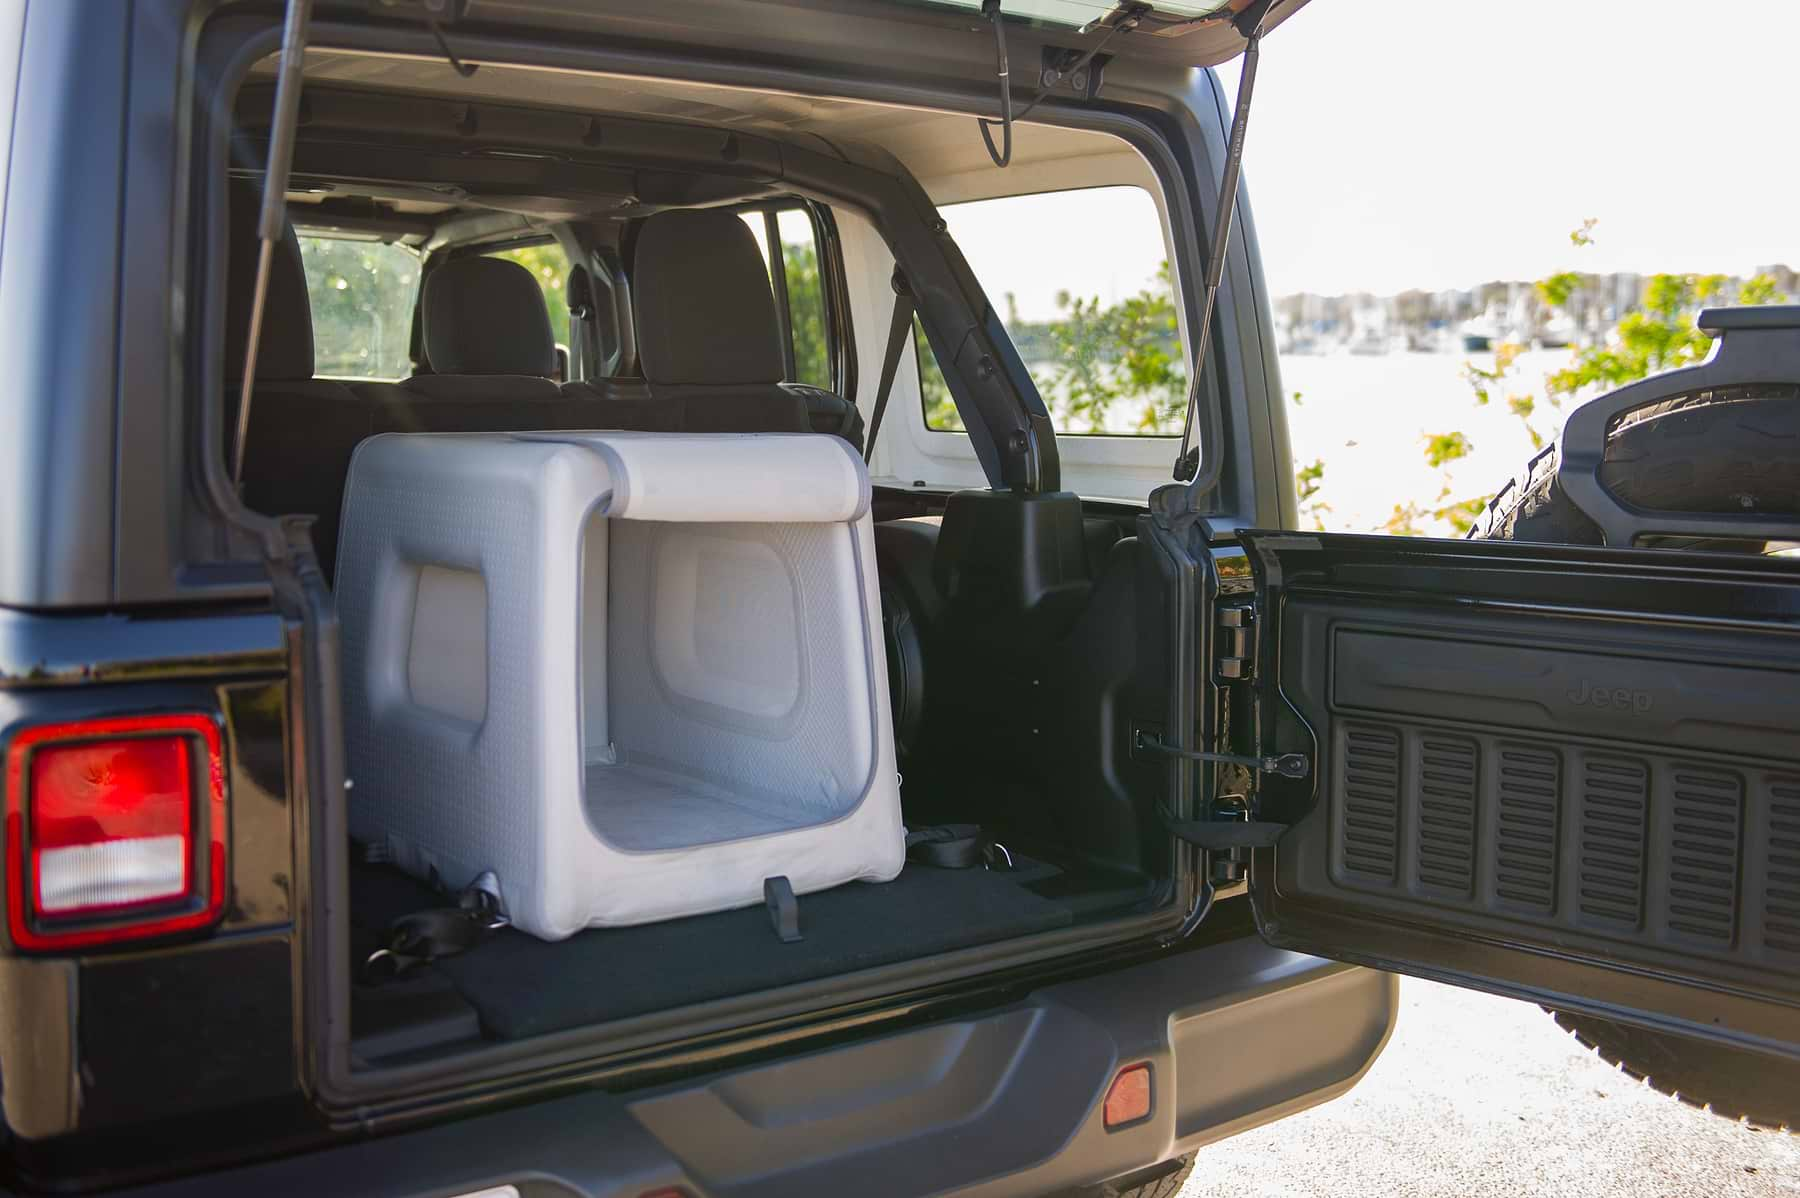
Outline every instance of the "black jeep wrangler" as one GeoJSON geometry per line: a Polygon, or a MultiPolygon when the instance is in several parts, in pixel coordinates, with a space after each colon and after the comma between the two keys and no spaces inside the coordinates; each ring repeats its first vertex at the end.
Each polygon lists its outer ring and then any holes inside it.
{"type": "Polygon", "coordinates": [[[1778,551],[1800,525],[1800,309],[1709,312],[1713,358],[1587,404],[1465,541],[1300,533],[1268,299],[1238,169],[1260,46],[1305,0],[670,0],[651,6],[554,0],[44,0],[0,13],[6,103],[0,335],[15,373],[0,438],[0,753],[5,754],[0,1106],[12,1190],[452,1196],[1174,1193],[1196,1148],[1344,1093],[1378,1055],[1394,1023],[1397,971],[1532,1000],[1660,1086],[1770,1125],[1794,1120],[1800,1074],[1800,562],[1778,551]],[[1127,361],[1065,353],[1041,313],[1112,271],[1141,316],[1127,361]],[[1246,56],[1235,105],[1207,68],[1246,56]]]}

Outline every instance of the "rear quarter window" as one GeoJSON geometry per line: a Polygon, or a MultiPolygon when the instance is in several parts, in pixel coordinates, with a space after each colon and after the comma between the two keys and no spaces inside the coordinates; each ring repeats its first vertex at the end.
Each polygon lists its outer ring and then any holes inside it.
{"type": "MultiPolygon", "coordinates": [[[[1187,369],[1181,343],[1176,295],[1155,200],[1142,186],[1116,185],[1027,194],[945,205],[939,209],[987,296],[1000,308],[1005,326],[1045,402],[1057,435],[1167,437],[1179,434],[1185,412],[1187,369]],[[1099,237],[1104,251],[1081,248],[1099,237]]],[[[928,343],[915,329],[924,423],[936,432],[963,428],[928,343]]]]}
{"type": "Polygon", "coordinates": [[[410,352],[413,315],[419,291],[420,263],[418,255],[403,245],[301,234],[299,238],[312,316],[315,352],[315,374],[320,377],[359,379],[402,379],[413,373],[410,352]]]}

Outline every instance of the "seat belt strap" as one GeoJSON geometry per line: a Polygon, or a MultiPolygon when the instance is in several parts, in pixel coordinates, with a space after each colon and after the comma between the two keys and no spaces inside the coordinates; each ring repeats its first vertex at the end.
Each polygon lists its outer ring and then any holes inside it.
{"type": "Polygon", "coordinates": [[[865,462],[870,462],[896,376],[902,353],[911,331],[915,305],[909,282],[897,264],[890,282],[896,294],[879,382],[864,449],[865,462]]]}
{"type": "Polygon", "coordinates": [[[570,373],[586,381],[598,378],[600,373],[599,336],[596,307],[590,273],[584,265],[578,263],[571,268],[566,288],[566,297],[574,335],[578,339],[579,355],[578,370],[570,373]]]}

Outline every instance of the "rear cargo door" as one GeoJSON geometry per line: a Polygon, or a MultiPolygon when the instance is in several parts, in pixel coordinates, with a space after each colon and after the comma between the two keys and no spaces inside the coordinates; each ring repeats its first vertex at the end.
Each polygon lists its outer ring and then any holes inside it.
{"type": "Polygon", "coordinates": [[[1800,1055],[1800,559],[1703,553],[1264,532],[1244,534],[1258,582],[1257,733],[1264,752],[1306,752],[1313,766],[1304,780],[1269,775],[1260,780],[1259,817],[1291,825],[1253,867],[1252,890],[1264,936],[1277,945],[1791,1055],[1800,1055]]]}

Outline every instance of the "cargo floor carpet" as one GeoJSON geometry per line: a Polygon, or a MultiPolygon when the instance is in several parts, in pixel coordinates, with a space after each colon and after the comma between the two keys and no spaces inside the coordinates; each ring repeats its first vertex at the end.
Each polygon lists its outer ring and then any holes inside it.
{"type": "MultiPolygon", "coordinates": [[[[587,930],[561,942],[547,943],[517,931],[503,930],[467,954],[434,964],[477,1012],[486,1034],[503,1039],[522,1038],[853,971],[1069,925],[1073,919],[1069,905],[1033,894],[1003,873],[908,866],[897,880],[883,884],[854,883],[799,898],[802,942],[784,944],[777,939],[763,906],[628,928],[587,930]]],[[[399,915],[444,904],[427,888],[390,867],[372,866],[353,870],[351,907],[359,945],[372,947],[381,929],[399,915]]]]}

